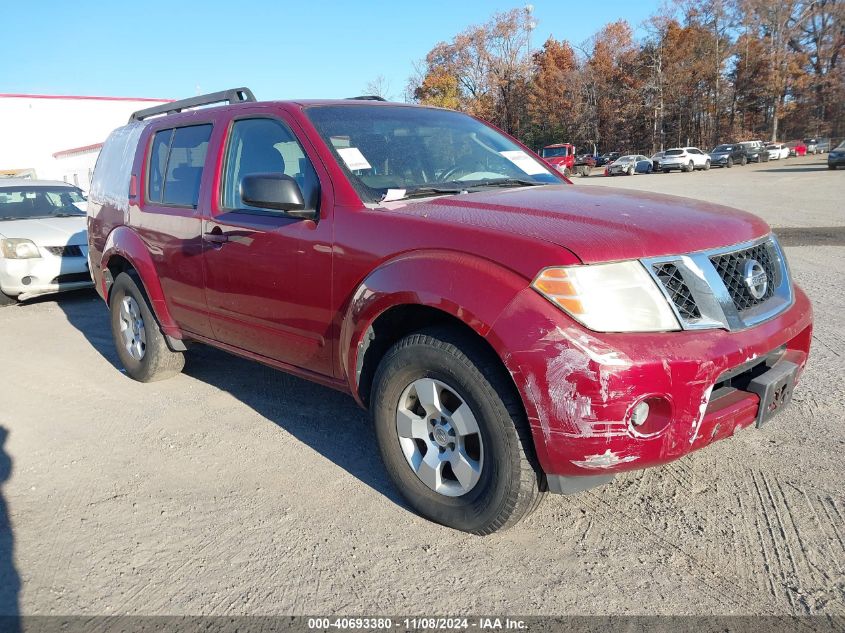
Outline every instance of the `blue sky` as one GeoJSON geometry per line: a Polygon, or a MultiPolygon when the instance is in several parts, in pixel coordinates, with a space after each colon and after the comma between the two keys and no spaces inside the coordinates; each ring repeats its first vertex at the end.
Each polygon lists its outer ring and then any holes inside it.
{"type": "MultiPolygon", "coordinates": [[[[2,12],[4,27],[0,45],[0,93],[29,93],[178,98],[243,85],[250,87],[259,99],[346,97],[361,93],[368,82],[381,75],[387,80],[392,96],[400,100],[414,61],[421,59],[436,42],[449,39],[469,25],[485,22],[495,11],[525,6],[519,2],[450,0],[339,2],[268,0],[208,0],[204,2],[95,0],[51,1],[41,2],[6,2],[2,12]]],[[[577,44],[587,39],[606,22],[626,18],[635,28],[661,5],[659,0],[585,2],[568,0],[533,0],[537,27],[533,35],[533,46],[539,46],[550,34],[577,44]]]]}

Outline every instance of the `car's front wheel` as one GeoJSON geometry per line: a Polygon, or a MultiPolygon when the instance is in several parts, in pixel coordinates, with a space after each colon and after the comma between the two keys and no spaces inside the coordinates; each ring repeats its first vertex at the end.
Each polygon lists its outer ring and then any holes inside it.
{"type": "Polygon", "coordinates": [[[710,169],[711,165],[711,161],[709,159],[705,161],[703,168],[706,171],[710,169]]]}
{"type": "Polygon", "coordinates": [[[119,359],[130,377],[141,382],[151,382],[171,377],[179,373],[184,365],[184,354],[170,350],[150,307],[146,294],[142,289],[140,281],[136,275],[124,272],[116,277],[109,296],[109,302],[112,333],[119,359]]]}
{"type": "Polygon", "coordinates": [[[518,394],[495,356],[467,335],[448,329],[434,328],[404,337],[389,350],[380,364],[375,377],[371,407],[381,455],[391,480],[411,506],[426,518],[453,528],[477,534],[487,534],[510,527],[535,509],[542,497],[543,479],[535,460],[531,435],[518,394]]]}

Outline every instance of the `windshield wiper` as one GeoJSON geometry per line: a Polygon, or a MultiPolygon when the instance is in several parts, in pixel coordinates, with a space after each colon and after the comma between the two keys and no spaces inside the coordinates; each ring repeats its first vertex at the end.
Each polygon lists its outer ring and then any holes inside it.
{"type": "Polygon", "coordinates": [[[474,181],[474,183],[467,186],[468,191],[469,190],[486,187],[507,187],[530,186],[537,186],[547,184],[549,184],[526,179],[516,178],[504,178],[500,179],[481,181],[474,181]]]}
{"type": "Polygon", "coordinates": [[[420,186],[412,188],[406,189],[406,194],[400,199],[406,199],[415,198],[438,195],[446,195],[463,193],[467,191],[467,187],[424,186],[420,186]]]}

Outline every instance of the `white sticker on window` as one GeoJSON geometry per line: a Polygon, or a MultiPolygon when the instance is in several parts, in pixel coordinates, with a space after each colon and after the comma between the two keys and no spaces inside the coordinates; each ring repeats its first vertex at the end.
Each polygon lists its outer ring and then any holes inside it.
{"type": "Polygon", "coordinates": [[[359,149],[355,147],[348,147],[346,148],[337,148],[336,150],[343,160],[347,167],[351,170],[358,170],[371,169],[371,166],[359,149]]]}
{"type": "Polygon", "coordinates": [[[520,150],[514,150],[512,151],[504,151],[500,152],[500,155],[509,160],[522,170],[525,174],[532,175],[546,173],[546,171],[539,163],[524,152],[520,150]]]}

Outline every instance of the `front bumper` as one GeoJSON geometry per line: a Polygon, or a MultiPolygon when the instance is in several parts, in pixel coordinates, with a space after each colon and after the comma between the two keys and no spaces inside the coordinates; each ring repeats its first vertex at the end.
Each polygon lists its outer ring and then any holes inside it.
{"type": "Polygon", "coordinates": [[[36,296],[69,290],[92,287],[93,285],[88,268],[87,247],[82,247],[83,257],[62,257],[52,255],[42,250],[42,257],[27,259],[7,259],[0,257],[0,289],[3,293],[22,300],[36,296]]]}
{"type": "Polygon", "coordinates": [[[748,391],[717,389],[731,370],[754,366],[776,350],[785,359],[804,369],[809,350],[812,328],[812,310],[806,295],[797,286],[792,306],[770,320],[745,330],[730,332],[720,329],[660,333],[598,334],[582,327],[530,289],[523,290],[499,318],[487,338],[495,349],[510,351],[504,360],[522,396],[540,464],[548,476],[552,490],[571,477],[591,477],[599,484],[613,473],[664,464],[724,438],[756,421],[760,396],[748,391]],[[633,409],[640,401],[666,400],[666,426],[653,433],[639,433],[630,422],[633,409]]]}
{"type": "Polygon", "coordinates": [[[841,166],[845,166],[845,154],[840,154],[828,154],[828,157],[827,161],[828,165],[836,166],[837,167],[841,166]]]}
{"type": "Polygon", "coordinates": [[[727,154],[722,156],[711,156],[711,166],[727,166],[729,157],[727,154]]]}

